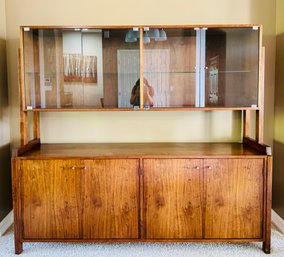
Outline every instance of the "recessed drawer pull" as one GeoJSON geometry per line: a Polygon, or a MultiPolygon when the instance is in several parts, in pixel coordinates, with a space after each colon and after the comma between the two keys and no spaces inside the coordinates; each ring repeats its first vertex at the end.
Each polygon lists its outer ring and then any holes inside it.
{"type": "Polygon", "coordinates": [[[79,166],[75,167],[77,166],[72,166],[71,169],[74,170],[76,169],[87,170],[87,167],[85,166],[79,166]]]}
{"type": "Polygon", "coordinates": [[[207,166],[206,168],[211,170],[213,168],[211,166],[207,166]]]}
{"type": "Polygon", "coordinates": [[[201,168],[199,166],[195,166],[195,169],[198,170],[201,168]]]}

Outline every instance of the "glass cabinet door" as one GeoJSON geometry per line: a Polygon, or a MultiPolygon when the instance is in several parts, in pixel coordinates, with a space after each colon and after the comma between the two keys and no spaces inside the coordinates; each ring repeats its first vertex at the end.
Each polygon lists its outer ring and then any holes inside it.
{"type": "Polygon", "coordinates": [[[130,33],[131,29],[101,29],[97,28],[55,29],[37,29],[23,28],[25,91],[26,109],[43,108],[72,108],[76,109],[85,108],[131,108],[131,92],[134,85],[139,76],[139,40],[137,36],[138,32],[130,33]]]}
{"type": "Polygon", "coordinates": [[[259,27],[244,27],[242,28],[209,28],[205,31],[206,35],[205,52],[206,52],[205,61],[205,98],[203,102],[205,106],[214,107],[257,107],[258,101],[259,48],[259,27]]]}
{"type": "Polygon", "coordinates": [[[62,108],[81,109],[107,109],[140,108],[140,93],[143,92],[143,108],[179,108],[202,107],[257,107],[258,101],[259,55],[259,27],[197,28],[168,27],[134,28],[124,28],[23,28],[23,44],[25,99],[26,109],[58,109],[62,108]],[[144,38],[140,40],[140,32],[144,38]],[[140,56],[144,57],[140,64],[140,56]],[[140,85],[144,86],[140,91],[140,85]]]}
{"type": "Polygon", "coordinates": [[[196,74],[195,70],[196,64],[196,31],[192,28],[187,29],[179,28],[143,28],[143,96],[144,108],[151,107],[195,107],[196,82],[196,74]]]}

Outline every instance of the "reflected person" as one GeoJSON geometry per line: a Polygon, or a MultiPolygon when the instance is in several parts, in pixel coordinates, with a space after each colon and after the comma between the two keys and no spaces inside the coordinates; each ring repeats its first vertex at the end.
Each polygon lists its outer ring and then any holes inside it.
{"type": "MultiPolygon", "coordinates": [[[[143,78],[143,92],[144,106],[151,106],[151,108],[154,104],[153,95],[154,97],[154,90],[147,80],[148,79],[143,78]]],[[[132,89],[130,101],[130,104],[134,106],[139,106],[140,104],[140,79],[138,79],[132,89]]]]}

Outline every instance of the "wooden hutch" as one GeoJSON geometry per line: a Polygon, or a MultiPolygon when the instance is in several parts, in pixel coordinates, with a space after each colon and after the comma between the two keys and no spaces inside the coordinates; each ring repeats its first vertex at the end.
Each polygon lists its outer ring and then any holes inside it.
{"type": "Polygon", "coordinates": [[[261,25],[243,25],[157,26],[109,26],[101,27],[83,26],[55,27],[21,26],[19,64],[21,146],[13,152],[13,186],[15,245],[15,253],[20,254],[23,250],[23,242],[138,242],[263,242],[263,252],[270,253],[272,161],[271,149],[263,144],[264,52],[262,45],[261,25]],[[168,111],[209,111],[228,110],[242,113],[242,142],[222,143],[120,143],[45,144],[40,141],[40,112],[95,111],[168,111]],[[135,92],[132,88],[138,78],[145,78],[151,86],[152,94],[142,79],[135,92]],[[251,120],[255,118],[255,139],[249,137],[251,120]],[[136,94],[136,104],[130,105],[131,94],[136,94]],[[29,129],[33,125],[33,135],[29,137],[29,129]],[[147,102],[149,95],[154,99],[152,103],[147,102]]]}

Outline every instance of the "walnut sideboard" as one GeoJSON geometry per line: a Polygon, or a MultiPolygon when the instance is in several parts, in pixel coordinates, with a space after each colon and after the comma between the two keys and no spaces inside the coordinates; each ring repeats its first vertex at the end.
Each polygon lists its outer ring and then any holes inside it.
{"type": "Polygon", "coordinates": [[[247,139],[245,143],[149,143],[75,144],[40,144],[36,139],[25,147],[15,151],[13,161],[13,188],[15,219],[15,243],[17,255],[23,251],[23,242],[110,242],[114,241],[125,242],[139,241],[150,242],[156,241],[163,242],[206,242],[251,242],[256,241],[263,242],[263,251],[270,253],[270,227],[272,166],[269,148],[247,139]]]}

